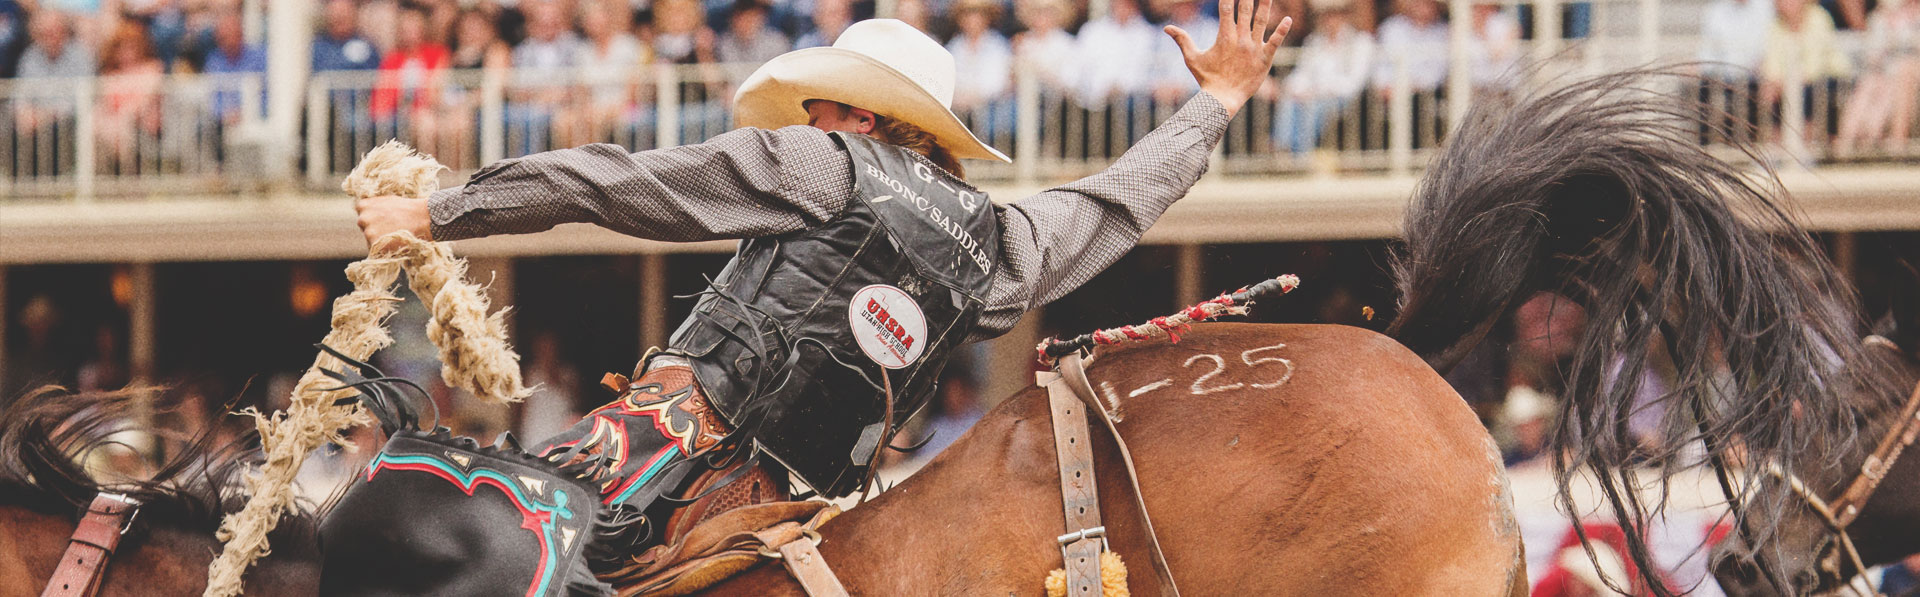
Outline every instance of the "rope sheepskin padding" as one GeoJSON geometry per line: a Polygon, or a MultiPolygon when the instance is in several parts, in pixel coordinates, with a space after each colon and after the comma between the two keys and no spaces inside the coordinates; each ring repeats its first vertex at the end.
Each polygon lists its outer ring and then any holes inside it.
{"type": "MultiPolygon", "coordinates": [[[[430,305],[429,339],[439,348],[445,383],[495,403],[518,401],[531,393],[522,383],[517,357],[505,338],[504,309],[489,317],[482,289],[464,280],[466,263],[452,255],[447,243],[431,243],[402,230],[380,238],[368,257],[345,268],[356,289],[334,301],[330,332],[322,343],[362,362],[393,341],[385,326],[400,299],[391,292],[403,268],[408,274],[412,290],[430,305]]],[[[241,578],[254,561],[270,552],[266,537],[293,503],[292,482],[306,456],[321,445],[344,442],[341,430],[371,422],[356,402],[335,406],[335,400],[353,395],[351,390],[322,391],[339,384],[321,373],[322,369],[345,369],[346,364],[322,352],[295,386],[286,410],[269,415],[250,408],[243,412],[255,418],[265,456],[264,465],[245,479],[250,499],[241,511],[227,516],[216,536],[225,543],[224,550],[210,567],[205,597],[229,597],[241,593],[241,578]]],[[[440,164],[394,140],[372,150],[343,183],[343,189],[356,198],[389,195],[424,198],[436,188],[440,164]]]]}
{"type": "MultiPolygon", "coordinates": [[[[1127,585],[1127,570],[1119,554],[1111,550],[1102,552],[1100,557],[1103,597],[1129,597],[1130,591],[1127,585]]],[[[1066,597],[1067,591],[1066,578],[1064,569],[1056,569],[1050,572],[1045,582],[1046,597],[1066,597]]]]}

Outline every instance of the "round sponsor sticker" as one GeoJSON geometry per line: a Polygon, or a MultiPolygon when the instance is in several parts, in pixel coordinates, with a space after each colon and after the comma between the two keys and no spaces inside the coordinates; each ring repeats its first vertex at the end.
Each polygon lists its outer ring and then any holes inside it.
{"type": "Polygon", "coordinates": [[[888,369],[902,369],[915,362],[921,354],[927,341],[925,320],[921,309],[910,295],[893,286],[876,284],[868,286],[856,292],[849,307],[849,322],[859,346],[870,359],[888,369]]]}

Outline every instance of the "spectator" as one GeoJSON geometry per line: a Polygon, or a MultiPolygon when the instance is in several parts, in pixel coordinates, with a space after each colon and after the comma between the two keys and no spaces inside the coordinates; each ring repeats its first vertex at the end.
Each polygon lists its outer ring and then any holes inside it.
{"type": "Polygon", "coordinates": [[[1521,55],[1520,48],[1521,37],[1518,20],[1495,0],[1472,0],[1471,17],[1471,32],[1467,48],[1470,80],[1476,92],[1490,92],[1499,93],[1511,90],[1517,82],[1521,55]]]}
{"type": "Polygon", "coordinates": [[[27,43],[27,13],[17,0],[0,0],[0,79],[14,78],[20,52],[27,43]]]}
{"type": "MultiPolygon", "coordinates": [[[[90,49],[81,44],[73,43],[70,17],[56,9],[43,9],[34,13],[30,20],[31,44],[22,55],[17,71],[20,78],[73,78],[94,76],[96,67],[95,57],[90,49]]],[[[16,94],[24,97],[16,102],[17,136],[34,137],[51,134],[57,136],[58,127],[68,126],[74,113],[74,103],[58,99],[27,100],[31,91],[51,89],[42,86],[28,85],[16,87],[16,94]]]]}
{"type": "Polygon", "coordinates": [[[1754,71],[1758,70],[1765,55],[1767,39],[1766,32],[1773,20],[1773,7],[1770,0],[1712,0],[1705,8],[1701,17],[1701,46],[1698,58],[1707,64],[1703,65],[1703,74],[1717,80],[1742,87],[1752,80],[1754,71]]]}
{"type": "Polygon", "coordinates": [[[930,22],[928,3],[924,0],[893,0],[894,4],[892,18],[902,21],[915,29],[937,38],[932,32],[934,31],[930,22]]]}
{"type": "Polygon", "coordinates": [[[1395,0],[1396,12],[1381,23],[1378,30],[1379,49],[1371,77],[1371,84],[1384,97],[1390,97],[1394,87],[1397,70],[1403,63],[1411,90],[1416,93],[1438,91],[1448,76],[1449,44],[1449,31],[1446,23],[1440,20],[1440,8],[1436,0],[1395,0]]]}
{"type": "Polygon", "coordinates": [[[1154,57],[1162,33],[1144,19],[1135,0],[1110,0],[1108,16],[1086,23],[1078,32],[1076,54],[1080,78],[1077,91],[1082,104],[1088,106],[1102,105],[1112,99],[1127,99],[1151,92],[1154,57]]]}
{"type": "Polygon", "coordinates": [[[401,117],[420,130],[433,130],[432,118],[439,88],[444,86],[445,74],[450,62],[450,53],[444,46],[428,39],[427,28],[428,15],[424,6],[408,4],[401,8],[396,30],[396,46],[381,62],[369,109],[377,122],[390,123],[401,117]],[[405,114],[399,114],[404,106],[405,114]]]}
{"type": "Polygon", "coordinates": [[[453,69],[504,69],[510,65],[512,49],[502,40],[493,17],[479,10],[465,10],[457,21],[457,29],[451,63],[453,69]]]}
{"type": "Polygon", "coordinates": [[[1016,4],[1018,15],[1025,29],[1013,39],[1014,57],[1019,70],[1030,71],[1045,90],[1066,90],[1072,87],[1075,74],[1072,61],[1062,59],[1074,55],[1076,44],[1075,37],[1062,28],[1070,15],[1068,6],[1064,0],[1021,0],[1016,4]]]}
{"type": "MultiPolygon", "coordinates": [[[[1187,69],[1180,49],[1170,36],[1160,35],[1156,41],[1153,79],[1156,98],[1163,103],[1176,102],[1198,90],[1197,83],[1187,69]]],[[[1190,35],[1194,50],[1203,51],[1211,47],[1216,41],[1219,25],[1218,19],[1201,11],[1199,0],[1165,0],[1160,3],[1167,16],[1167,24],[1179,27],[1190,35]]]]}
{"type": "MultiPolygon", "coordinates": [[[[728,28],[720,37],[716,49],[716,57],[721,63],[755,65],[763,63],[789,50],[793,43],[782,33],[768,25],[770,9],[764,0],[736,0],[728,17],[728,28]]],[[[750,69],[741,73],[739,79],[743,79],[750,69]]]]}
{"type": "Polygon", "coordinates": [[[1907,557],[1898,562],[1886,566],[1881,580],[1879,591],[1882,595],[1901,596],[1920,594],[1920,554],[1915,554],[1907,557]]]}
{"type": "Polygon", "coordinates": [[[535,440],[552,437],[567,429],[583,415],[575,397],[582,383],[576,368],[564,362],[557,335],[550,330],[535,335],[528,351],[525,367],[528,386],[540,389],[522,404],[519,410],[517,432],[524,438],[535,440]]]}
{"type": "MultiPolygon", "coordinates": [[[[237,10],[230,9],[220,14],[214,28],[214,46],[207,56],[203,69],[205,73],[235,75],[264,75],[266,67],[265,53],[259,46],[245,44],[241,13],[237,10]]],[[[238,123],[246,116],[259,117],[265,104],[265,83],[262,77],[253,77],[250,83],[260,89],[254,115],[243,114],[240,90],[243,86],[243,79],[236,77],[224,77],[215,79],[212,106],[214,114],[224,123],[230,125],[238,123]]]]}
{"type": "Polygon", "coordinates": [[[20,78],[59,78],[88,77],[94,75],[96,62],[93,52],[83,44],[73,43],[73,24],[71,18],[57,10],[49,8],[36,11],[30,19],[30,30],[31,44],[21,56],[17,71],[20,78]]]}
{"type": "Polygon", "coordinates": [[[1910,138],[1916,103],[1916,95],[1920,95],[1920,0],[1890,0],[1878,8],[1869,19],[1865,50],[1866,64],[1845,107],[1836,145],[1842,155],[1851,154],[1859,143],[1880,140],[1888,153],[1902,151],[1910,138]]]}
{"type": "Polygon", "coordinates": [[[802,49],[812,47],[830,46],[844,29],[852,23],[853,14],[851,0],[814,0],[814,9],[812,15],[813,29],[802,35],[795,41],[794,49],[802,49]]]}
{"type": "Polygon", "coordinates": [[[679,88],[681,142],[696,142],[725,131],[729,116],[724,103],[732,97],[725,91],[727,78],[718,68],[715,54],[716,36],[707,25],[697,0],[654,0],[655,25],[654,48],[656,62],[670,64],[699,65],[695,68],[676,70],[682,78],[679,88]]]}
{"type": "MultiPolygon", "coordinates": [[[[118,390],[130,383],[130,375],[120,335],[111,324],[102,324],[96,327],[94,335],[94,356],[80,366],[77,372],[77,389],[82,392],[96,392],[118,390]]],[[[135,26],[141,29],[137,34],[144,40],[146,36],[143,26],[133,21],[123,21],[107,45],[112,46],[119,39],[127,35],[127,26],[135,26]]],[[[158,64],[149,48],[145,59],[158,64]]]]}
{"type": "MultiPolygon", "coordinates": [[[[96,112],[96,134],[101,142],[99,150],[110,158],[106,163],[124,168],[140,163],[134,151],[142,138],[157,138],[160,132],[161,120],[161,94],[165,68],[156,56],[146,27],[138,21],[122,20],[103,48],[104,61],[101,68],[101,97],[96,112]]],[[[95,389],[109,389],[104,386],[95,389]]]]}
{"type": "MultiPolygon", "coordinates": [[[[1700,17],[1702,25],[1698,58],[1704,62],[1701,73],[1705,77],[1699,95],[1704,122],[1733,139],[1745,139],[1749,130],[1757,123],[1759,85],[1756,74],[1766,54],[1767,31],[1774,19],[1772,0],[1710,0],[1700,17]]],[[[1711,131],[1703,131],[1701,140],[1706,143],[1716,139],[1711,131]]]]}
{"type": "Polygon", "coordinates": [[[984,139],[995,139],[997,134],[1010,134],[1014,125],[1012,96],[1013,56],[1009,41],[991,26],[999,19],[1001,9],[997,0],[959,0],[954,5],[954,19],[959,31],[947,44],[947,50],[953,55],[957,70],[952,106],[954,112],[969,120],[984,139]]]}
{"type": "Polygon", "coordinates": [[[123,18],[141,22],[146,28],[146,34],[156,58],[167,69],[180,53],[186,32],[186,12],[179,0],[121,0],[120,13],[123,18]]]}
{"type": "Polygon", "coordinates": [[[1301,154],[1317,146],[1319,136],[1330,118],[1358,98],[1365,88],[1367,73],[1375,52],[1375,43],[1372,36],[1354,26],[1349,1],[1320,6],[1315,12],[1313,32],[1305,40],[1298,63],[1280,85],[1280,97],[1276,107],[1274,135],[1279,148],[1301,154]]]}
{"type": "Polygon", "coordinates": [[[640,69],[647,61],[640,43],[625,27],[632,20],[631,9],[626,0],[590,0],[583,5],[591,13],[581,22],[589,40],[579,46],[574,61],[578,80],[586,89],[573,113],[561,115],[560,129],[568,131],[570,138],[564,145],[575,145],[603,140],[611,127],[631,121],[636,100],[640,69]]]}
{"type": "Polygon", "coordinates": [[[373,70],[381,64],[380,57],[374,46],[359,33],[355,0],[327,0],[324,6],[325,29],[312,43],[312,72],[352,70],[373,70]]]}
{"type": "MultiPolygon", "coordinates": [[[[1821,102],[1817,101],[1823,94],[1829,108],[1838,88],[1838,81],[1848,76],[1850,65],[1835,43],[1835,27],[1831,15],[1818,5],[1808,0],[1776,0],[1777,17],[1769,30],[1765,55],[1761,70],[1761,103],[1772,109],[1777,107],[1783,94],[1789,91],[1802,94],[1802,115],[1810,121],[1818,117],[1813,111],[1821,102]]],[[[1802,139],[1807,131],[1800,131],[1802,139]]]]}
{"type": "MultiPolygon", "coordinates": [[[[459,171],[477,164],[471,159],[477,159],[477,115],[482,98],[461,85],[449,85],[441,90],[442,115],[437,136],[443,150],[435,156],[449,167],[459,171]]],[[[450,56],[450,65],[454,70],[485,69],[487,77],[504,77],[511,60],[511,49],[498,35],[494,19],[481,10],[465,10],[457,21],[454,48],[450,56]]]]}
{"type": "Polygon", "coordinates": [[[518,141],[512,146],[517,156],[543,150],[549,147],[551,128],[555,111],[568,99],[569,81],[556,80],[556,74],[573,72],[574,60],[580,55],[582,43],[569,27],[570,15],[564,0],[531,0],[520,5],[526,14],[528,36],[512,51],[511,60],[516,68],[515,89],[512,95],[514,102],[508,106],[509,138],[518,141]]]}

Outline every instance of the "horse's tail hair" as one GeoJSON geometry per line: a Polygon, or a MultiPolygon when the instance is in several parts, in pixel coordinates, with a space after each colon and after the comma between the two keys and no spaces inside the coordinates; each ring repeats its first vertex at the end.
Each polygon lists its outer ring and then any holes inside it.
{"type": "MultiPolygon", "coordinates": [[[[1698,141],[1703,113],[1690,95],[1701,80],[1672,72],[1642,70],[1603,75],[1507,103],[1479,102],[1428,168],[1405,217],[1405,244],[1393,263],[1402,304],[1388,332],[1441,371],[1450,369],[1522,302],[1540,292],[1556,292],[1586,309],[1588,325],[1559,372],[1564,378],[1560,411],[1548,440],[1563,504],[1571,504],[1573,471],[1584,469],[1596,476],[1607,506],[1623,525],[1645,586],[1657,595],[1673,594],[1658,578],[1643,537],[1646,520],[1664,506],[1665,479],[1687,465],[1679,451],[1700,440],[1715,454],[1744,449],[1745,479],[1760,480],[1763,463],[1812,471],[1818,458],[1847,453],[1857,442],[1859,391],[1892,389],[1869,379],[1860,339],[1862,324],[1850,287],[1836,274],[1814,239],[1800,229],[1772,172],[1743,169],[1712,155],[1698,141]],[[1645,408],[1663,413],[1653,446],[1642,444],[1628,428],[1629,418],[1645,408]],[[1662,351],[1671,356],[1672,377],[1663,393],[1642,382],[1662,351]],[[1635,464],[1655,464],[1659,499],[1643,501],[1635,464]]],[[[1776,482],[1743,484],[1756,545],[1765,545],[1790,496],[1776,482]]]]}

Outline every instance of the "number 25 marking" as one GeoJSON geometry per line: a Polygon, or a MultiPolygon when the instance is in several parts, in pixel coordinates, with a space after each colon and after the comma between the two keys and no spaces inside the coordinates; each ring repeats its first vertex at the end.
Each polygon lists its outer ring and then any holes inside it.
{"type": "Polygon", "coordinates": [[[1251,368],[1256,368],[1266,363],[1278,363],[1285,367],[1285,372],[1276,380],[1269,382],[1248,384],[1243,382],[1237,382],[1208,386],[1209,382],[1225,371],[1227,364],[1225,359],[1216,354],[1202,354],[1191,356],[1182,366],[1189,367],[1202,359],[1212,361],[1214,368],[1196,379],[1190,387],[1190,392],[1194,395],[1204,395],[1251,386],[1256,389],[1270,389],[1278,387],[1289,381],[1294,372],[1294,366],[1290,360],[1275,356],[1254,358],[1257,353],[1281,349],[1287,346],[1283,343],[1249,350],[1240,353],[1241,361],[1251,368]]]}

